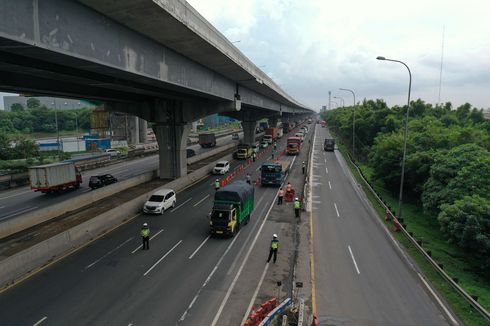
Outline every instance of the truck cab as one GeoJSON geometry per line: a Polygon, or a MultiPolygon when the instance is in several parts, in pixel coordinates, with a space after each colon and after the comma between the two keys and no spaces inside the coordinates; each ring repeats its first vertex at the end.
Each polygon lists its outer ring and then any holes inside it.
{"type": "Polygon", "coordinates": [[[210,219],[210,225],[211,233],[217,235],[225,235],[230,236],[234,235],[237,231],[237,210],[233,204],[215,204],[212,211],[210,219]]]}
{"type": "Polygon", "coordinates": [[[262,140],[268,142],[266,143],[272,144],[273,140],[273,136],[271,135],[264,135],[262,140]]]}
{"type": "Polygon", "coordinates": [[[287,141],[287,145],[286,150],[287,154],[291,155],[295,155],[299,154],[301,147],[301,139],[298,137],[289,137],[287,141]]]}
{"type": "Polygon", "coordinates": [[[245,159],[249,158],[252,154],[252,150],[253,151],[251,146],[247,144],[240,144],[239,146],[238,144],[237,150],[235,153],[235,158],[240,159],[245,159]]]}
{"type": "Polygon", "coordinates": [[[266,163],[261,166],[261,182],[262,186],[269,185],[277,185],[275,186],[281,185],[284,176],[282,166],[280,163],[266,163]]]}

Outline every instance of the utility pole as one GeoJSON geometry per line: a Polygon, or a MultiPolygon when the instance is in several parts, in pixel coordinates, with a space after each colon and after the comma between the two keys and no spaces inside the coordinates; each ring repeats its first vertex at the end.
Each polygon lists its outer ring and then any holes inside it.
{"type": "Polygon", "coordinates": [[[328,93],[329,97],[328,108],[329,111],[331,108],[331,91],[329,91],[328,93]]]}

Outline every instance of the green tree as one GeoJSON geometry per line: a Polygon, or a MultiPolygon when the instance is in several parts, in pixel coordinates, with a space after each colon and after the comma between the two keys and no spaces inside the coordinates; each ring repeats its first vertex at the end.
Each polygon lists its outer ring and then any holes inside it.
{"type": "MultiPolygon", "coordinates": [[[[455,243],[462,248],[466,250],[478,260],[480,271],[487,271],[490,266],[490,200],[476,195],[465,196],[451,204],[445,204],[441,206],[441,212],[438,217],[442,232],[447,236],[450,241],[455,243]]],[[[486,277],[490,279],[490,274],[486,272],[486,277]]]]}
{"type": "Polygon", "coordinates": [[[10,160],[12,156],[12,149],[10,145],[10,140],[6,133],[4,133],[0,131],[0,160],[10,160]]]}
{"type": "Polygon", "coordinates": [[[484,160],[488,155],[488,151],[481,147],[475,144],[465,144],[454,148],[447,152],[443,151],[436,154],[434,158],[434,163],[431,167],[430,172],[430,177],[423,186],[422,200],[424,208],[427,212],[438,213],[440,205],[448,202],[448,198],[455,198],[449,193],[451,190],[448,186],[451,181],[458,176],[458,174],[464,167],[469,165],[474,160],[484,160]]]}
{"type": "Polygon", "coordinates": [[[22,104],[18,103],[13,103],[15,104],[12,104],[10,108],[11,112],[20,112],[24,111],[24,108],[22,104]]]}
{"type": "Polygon", "coordinates": [[[31,139],[21,138],[21,139],[17,141],[15,148],[16,157],[19,158],[24,158],[26,159],[35,157],[39,155],[39,152],[37,144],[32,140],[31,139]]]}
{"type": "Polygon", "coordinates": [[[41,104],[39,100],[36,98],[30,97],[32,98],[27,99],[27,107],[32,110],[33,109],[35,109],[40,108],[41,104]]]}

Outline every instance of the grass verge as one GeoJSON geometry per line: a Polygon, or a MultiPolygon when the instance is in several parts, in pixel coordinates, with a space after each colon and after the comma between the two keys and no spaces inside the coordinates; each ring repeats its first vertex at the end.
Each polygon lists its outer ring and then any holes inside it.
{"type": "MultiPolygon", "coordinates": [[[[468,261],[463,251],[447,242],[439,230],[439,226],[435,218],[424,214],[421,207],[410,203],[404,205],[404,219],[408,231],[413,232],[413,236],[418,240],[422,240],[424,250],[430,250],[433,258],[444,266],[444,270],[453,278],[457,278],[459,283],[469,294],[478,296],[478,302],[488,310],[490,306],[490,284],[480,276],[470,271],[471,262],[468,261]]],[[[467,325],[488,326],[489,322],[476,311],[432,266],[410,241],[400,232],[392,232],[397,241],[402,244],[405,250],[416,263],[425,276],[449,304],[459,319],[467,325]]],[[[391,223],[384,220],[385,213],[383,208],[367,186],[355,167],[350,161],[346,159],[350,169],[385,225],[391,230],[391,223]]],[[[373,183],[375,189],[387,204],[391,207],[396,207],[397,199],[377,184],[373,183]]],[[[367,166],[360,166],[365,176],[370,179],[371,172],[367,166]]],[[[347,159],[347,149],[339,142],[337,147],[347,159]]]]}

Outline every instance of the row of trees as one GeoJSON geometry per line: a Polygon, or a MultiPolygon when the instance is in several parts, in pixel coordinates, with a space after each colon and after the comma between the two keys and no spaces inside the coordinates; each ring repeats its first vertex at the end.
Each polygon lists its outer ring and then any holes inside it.
{"type": "MultiPolygon", "coordinates": [[[[408,128],[407,151],[405,170],[405,187],[404,191],[411,200],[420,202],[426,212],[437,219],[443,232],[449,240],[469,252],[478,262],[480,270],[485,272],[490,266],[490,120],[485,120],[482,110],[474,108],[469,104],[465,104],[453,110],[451,103],[435,107],[420,100],[411,102],[408,128]]],[[[372,168],[374,177],[381,182],[396,195],[399,187],[403,146],[403,130],[406,107],[397,106],[390,108],[381,100],[365,100],[356,109],[356,158],[366,163],[372,168]]],[[[346,144],[352,144],[353,108],[349,107],[323,112],[324,117],[346,144]]]]}
{"type": "Polygon", "coordinates": [[[0,133],[14,134],[17,133],[28,134],[34,132],[41,132],[52,133],[56,132],[56,116],[57,114],[58,128],[61,131],[75,131],[78,123],[78,129],[90,129],[90,109],[85,108],[70,110],[50,109],[44,106],[34,105],[37,103],[29,100],[37,100],[32,98],[28,100],[26,109],[20,104],[13,104],[10,111],[0,111],[0,133]]]}

